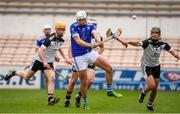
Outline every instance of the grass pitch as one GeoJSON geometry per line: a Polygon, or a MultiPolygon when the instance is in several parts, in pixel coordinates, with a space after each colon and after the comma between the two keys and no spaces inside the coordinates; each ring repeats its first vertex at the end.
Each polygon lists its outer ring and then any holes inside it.
{"type": "MultiPolygon", "coordinates": [[[[82,107],[78,108],[75,107],[74,103],[74,99],[75,95],[78,91],[76,90],[73,92],[71,100],[71,104],[69,108],[65,108],[64,105],[65,93],[67,92],[64,90],[55,90],[55,96],[59,96],[61,99],[59,103],[53,106],[48,106],[47,103],[47,95],[46,90],[25,90],[5,89],[1,89],[0,92],[0,113],[146,113],[151,112],[146,109],[146,105],[147,101],[149,95],[147,95],[144,103],[140,104],[137,100],[139,93],[138,91],[116,91],[123,94],[123,97],[119,98],[110,97],[106,96],[106,91],[104,90],[89,90],[88,96],[89,98],[90,110],[86,111],[82,107]]],[[[158,92],[158,95],[154,103],[155,114],[156,113],[180,113],[180,92],[158,92]]]]}

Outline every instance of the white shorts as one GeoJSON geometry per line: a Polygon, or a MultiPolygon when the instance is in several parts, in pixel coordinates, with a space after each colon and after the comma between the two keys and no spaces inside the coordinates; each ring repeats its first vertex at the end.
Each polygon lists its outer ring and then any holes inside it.
{"type": "Polygon", "coordinates": [[[73,58],[73,62],[75,65],[75,69],[78,71],[87,69],[89,64],[91,64],[95,62],[100,55],[96,52],[93,50],[92,51],[85,54],[81,56],[78,56],[73,58]]]}

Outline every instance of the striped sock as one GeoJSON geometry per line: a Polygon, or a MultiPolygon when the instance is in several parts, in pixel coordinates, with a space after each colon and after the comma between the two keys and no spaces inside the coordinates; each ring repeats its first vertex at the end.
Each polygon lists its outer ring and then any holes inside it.
{"type": "Polygon", "coordinates": [[[81,98],[81,92],[77,92],[79,93],[76,95],[76,98],[81,98]]]}
{"type": "Polygon", "coordinates": [[[148,100],[148,106],[152,106],[152,101],[148,100]]]}
{"type": "Polygon", "coordinates": [[[88,104],[88,99],[85,95],[85,97],[83,97],[83,104],[86,105],[88,104]]]}
{"type": "Polygon", "coordinates": [[[48,103],[53,97],[53,93],[48,93],[48,103]]]}
{"type": "Polygon", "coordinates": [[[66,101],[70,101],[71,97],[71,93],[73,92],[67,91],[66,96],[65,102],[66,101]]]}
{"type": "Polygon", "coordinates": [[[107,84],[107,92],[110,93],[113,91],[112,86],[112,84],[107,84]]]}

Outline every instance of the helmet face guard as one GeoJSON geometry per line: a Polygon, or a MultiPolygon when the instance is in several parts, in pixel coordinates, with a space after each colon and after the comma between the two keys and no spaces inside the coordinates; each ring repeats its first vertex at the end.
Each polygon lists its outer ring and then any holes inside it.
{"type": "Polygon", "coordinates": [[[77,20],[82,20],[87,18],[87,13],[83,10],[81,10],[77,12],[76,15],[76,20],[79,21],[77,20]]]}

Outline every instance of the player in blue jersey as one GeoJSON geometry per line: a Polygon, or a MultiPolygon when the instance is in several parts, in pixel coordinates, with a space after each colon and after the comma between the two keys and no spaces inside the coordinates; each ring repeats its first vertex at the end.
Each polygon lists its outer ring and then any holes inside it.
{"type": "Polygon", "coordinates": [[[41,36],[36,42],[35,49],[36,53],[38,50],[44,42],[47,37],[51,34],[51,26],[49,25],[44,25],[43,30],[44,36],[41,36]]]}
{"type": "MultiPolygon", "coordinates": [[[[69,107],[70,103],[71,95],[73,91],[75,84],[78,78],[78,74],[76,70],[74,64],[72,67],[72,73],[70,81],[68,85],[67,90],[65,101],[65,107],[69,107]]],[[[88,65],[87,76],[87,85],[88,89],[89,89],[91,85],[93,80],[94,80],[95,74],[95,65],[91,64],[88,65]]],[[[75,98],[76,102],[75,103],[76,107],[80,107],[81,95],[81,94],[79,91],[75,98]]],[[[88,19],[87,22],[92,24],[95,26],[95,30],[97,27],[97,21],[94,19],[88,19]]],[[[103,45],[99,48],[100,47],[93,49],[96,51],[100,54],[102,54],[104,50],[104,46],[103,45]]],[[[72,58],[71,49],[70,45],[68,48],[68,52],[69,58],[73,59],[72,58]]],[[[91,39],[91,43],[94,42],[95,42],[94,39],[91,39]]],[[[101,36],[101,41],[103,41],[103,39],[101,36]]]]}
{"type": "Polygon", "coordinates": [[[83,108],[88,110],[89,108],[87,94],[87,82],[86,84],[87,76],[87,71],[88,65],[92,63],[97,66],[101,68],[106,71],[107,90],[107,95],[109,96],[120,97],[121,95],[113,91],[112,84],[112,68],[111,66],[106,59],[93,50],[91,49],[97,47],[100,41],[100,36],[96,31],[93,25],[94,24],[91,24],[87,23],[87,15],[85,11],[78,11],[76,14],[76,16],[77,22],[73,23],[70,28],[71,36],[71,45],[73,61],[75,64],[75,69],[77,70],[80,80],[80,84],[81,82],[80,88],[81,94],[83,98],[83,108]],[[91,38],[93,37],[96,41],[95,43],[91,43],[91,38]]]}

